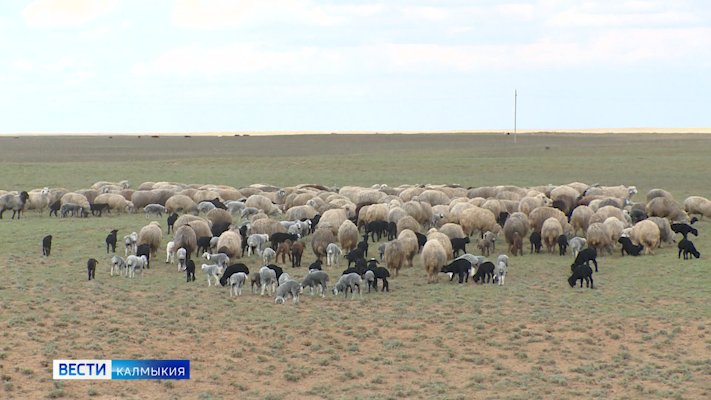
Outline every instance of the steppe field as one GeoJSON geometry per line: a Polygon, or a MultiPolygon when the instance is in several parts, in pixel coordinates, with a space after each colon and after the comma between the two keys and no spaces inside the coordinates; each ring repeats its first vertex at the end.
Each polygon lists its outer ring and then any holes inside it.
{"type": "MultiPolygon", "coordinates": [[[[505,286],[450,283],[442,273],[438,284],[429,284],[419,261],[390,280],[391,292],[364,294],[363,300],[301,295],[299,304],[274,305],[274,298],[249,293],[231,301],[227,287],[208,287],[204,273],[196,271],[197,281],[189,284],[174,265],[165,264],[166,220],[160,217],[164,235],[161,251],[144,278],[110,277],[104,239],[111,229],[119,229],[119,239],[149,223],[143,213],[60,219],[31,211],[18,221],[6,210],[0,226],[0,399],[425,399],[702,399],[711,397],[711,223],[706,219],[694,224],[700,235],[692,238],[702,258],[680,261],[675,245],[665,245],[653,255],[621,258],[619,249],[599,257],[594,290],[567,285],[572,255],[529,254],[527,238],[523,257],[512,257],[505,286]],[[191,380],[54,381],[51,368],[53,359],[191,359],[191,380]],[[100,261],[96,280],[86,281],[86,260],[92,257],[100,261]],[[40,242],[47,233],[54,236],[51,257],[42,257],[40,242]]],[[[348,185],[457,184],[467,187],[503,185],[533,186],[574,182],[635,185],[640,192],[631,200],[644,203],[649,189],[666,188],[679,203],[692,194],[711,198],[711,136],[687,134],[609,134],[587,135],[559,133],[511,136],[501,134],[241,136],[64,136],[0,137],[0,190],[28,190],[45,187],[88,188],[95,182],[129,180],[135,189],[146,180],[229,185],[237,188],[260,182],[285,187],[308,183],[342,187],[348,185]]],[[[333,285],[346,265],[341,259],[338,267],[328,269],[333,285]]],[[[307,271],[284,266],[285,272],[300,281],[307,271]]],[[[490,259],[508,250],[501,236],[490,259]]],[[[241,260],[256,271],[261,261],[255,256],[241,260]]],[[[302,265],[309,265],[316,258],[308,246],[302,265]]],[[[369,255],[377,254],[377,244],[371,243],[369,255]]],[[[478,255],[472,242],[467,250],[478,255]]]]}

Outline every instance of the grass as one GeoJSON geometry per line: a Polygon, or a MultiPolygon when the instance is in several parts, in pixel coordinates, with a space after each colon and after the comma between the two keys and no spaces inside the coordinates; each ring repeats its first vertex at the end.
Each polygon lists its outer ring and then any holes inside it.
{"type": "MultiPolygon", "coordinates": [[[[699,237],[694,240],[703,257],[692,261],[677,260],[675,248],[665,247],[654,256],[622,257],[617,253],[600,257],[595,291],[567,286],[570,259],[542,253],[513,258],[505,286],[448,283],[443,275],[437,285],[429,285],[416,257],[414,268],[401,270],[399,277],[391,280],[391,292],[366,295],[364,302],[302,295],[300,304],[275,305],[272,299],[248,294],[231,301],[225,288],[208,288],[202,273],[192,285],[159,258],[143,279],[109,277],[104,238],[112,228],[124,235],[149,223],[142,214],[59,220],[29,212],[21,221],[0,220],[0,285],[0,367],[4,395],[14,398],[107,396],[133,398],[193,398],[233,398],[236,391],[243,399],[314,398],[336,399],[377,398],[611,398],[705,398],[711,390],[708,327],[711,321],[707,249],[711,247],[706,220],[698,223],[699,237]],[[191,359],[191,381],[51,381],[51,360],[92,358],[191,359]],[[86,282],[85,261],[92,256],[100,261],[96,281],[86,282]],[[54,238],[51,258],[41,258],[40,239],[50,232],[54,238]]],[[[565,135],[520,136],[516,147],[500,135],[372,136],[331,135],[318,137],[160,138],[0,138],[1,188],[11,190],[61,186],[72,190],[89,187],[94,181],[128,179],[136,186],[145,181],[227,184],[238,187],[257,182],[284,185],[319,183],[331,186],[418,183],[457,183],[467,186],[508,184],[531,185],[573,182],[636,185],[640,192],[633,200],[642,202],[648,189],[665,188],[680,200],[689,195],[711,196],[703,174],[711,168],[711,143],[698,136],[616,135],[585,136],[565,135]],[[83,160],[66,161],[65,150],[83,160]]],[[[258,268],[257,257],[242,260],[252,269],[258,268]]],[[[343,266],[328,270],[334,283],[343,266]]],[[[293,278],[300,279],[305,272],[288,269],[293,278]]],[[[309,249],[303,264],[315,260],[309,249]]]]}

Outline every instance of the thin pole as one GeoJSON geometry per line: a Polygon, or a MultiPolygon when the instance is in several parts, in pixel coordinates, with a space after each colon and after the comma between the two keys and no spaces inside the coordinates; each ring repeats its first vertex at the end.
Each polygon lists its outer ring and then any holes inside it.
{"type": "Polygon", "coordinates": [[[515,89],[514,94],[514,143],[516,143],[517,136],[516,123],[516,116],[517,98],[517,92],[515,89]]]}

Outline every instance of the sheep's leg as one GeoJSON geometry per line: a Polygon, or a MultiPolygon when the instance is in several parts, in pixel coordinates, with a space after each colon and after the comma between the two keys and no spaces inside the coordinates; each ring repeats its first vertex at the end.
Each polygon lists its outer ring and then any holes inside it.
{"type": "Polygon", "coordinates": [[[594,283],[593,280],[592,275],[589,277],[590,281],[590,288],[593,289],[594,289],[594,285],[593,287],[594,283]]]}

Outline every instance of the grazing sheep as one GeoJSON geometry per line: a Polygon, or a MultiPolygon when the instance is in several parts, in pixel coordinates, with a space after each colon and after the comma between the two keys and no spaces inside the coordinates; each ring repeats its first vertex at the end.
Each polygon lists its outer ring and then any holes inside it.
{"type": "Polygon", "coordinates": [[[278,282],[278,286],[282,285],[285,282],[291,279],[290,275],[288,273],[284,272],[279,276],[277,280],[278,282]]]}
{"type": "Polygon", "coordinates": [[[198,214],[202,213],[206,214],[210,211],[215,209],[216,207],[212,202],[208,201],[202,201],[197,205],[198,213],[198,214]]]}
{"type": "Polygon", "coordinates": [[[96,268],[98,261],[93,258],[89,258],[87,262],[88,280],[95,279],[95,274],[96,268]]]}
{"type": "Polygon", "coordinates": [[[255,207],[243,207],[240,213],[240,219],[243,219],[248,218],[259,213],[261,211],[255,207]]]}
{"type": "Polygon", "coordinates": [[[129,255],[126,260],[127,272],[126,278],[135,278],[137,269],[140,269],[142,278],[144,275],[144,271],[148,264],[148,260],[146,256],[129,255]]]}
{"type": "Polygon", "coordinates": [[[264,295],[265,289],[267,292],[271,297],[272,292],[276,290],[277,279],[276,272],[272,269],[267,266],[263,266],[259,271],[261,287],[261,295],[264,295]]]}
{"type": "Polygon", "coordinates": [[[660,231],[658,226],[655,222],[648,220],[643,220],[633,226],[630,232],[629,231],[630,238],[634,244],[639,244],[643,245],[645,255],[654,254],[654,250],[658,245],[660,241],[660,231]]]}
{"type": "Polygon", "coordinates": [[[193,282],[196,280],[195,275],[195,265],[193,260],[187,258],[185,266],[186,265],[185,269],[187,277],[187,282],[193,282]]]}
{"type": "Polygon", "coordinates": [[[174,233],[174,225],[178,218],[179,217],[177,213],[173,213],[167,218],[168,232],[166,233],[170,234],[171,229],[172,229],[174,233]]]}
{"type": "Polygon", "coordinates": [[[292,261],[291,247],[292,241],[290,240],[286,240],[277,246],[275,259],[277,263],[280,255],[282,259],[282,264],[285,264],[285,259],[286,261],[287,255],[290,262],[292,261]]]}
{"type": "Polygon", "coordinates": [[[186,253],[186,258],[189,259],[192,254],[196,251],[197,247],[197,237],[195,231],[191,227],[187,225],[183,225],[178,227],[174,232],[173,242],[174,242],[176,248],[180,249],[184,249],[186,253]]]}
{"type": "Polygon", "coordinates": [[[116,251],[117,238],[117,234],[118,230],[114,229],[110,233],[106,238],[105,240],[106,244],[106,252],[109,253],[109,248],[111,248],[112,252],[115,253],[116,251]]]}
{"type": "Polygon", "coordinates": [[[284,304],[285,300],[289,294],[292,296],[294,304],[298,302],[299,295],[302,291],[302,285],[298,282],[294,280],[286,280],[285,282],[280,284],[276,290],[275,304],[284,304]]]}
{"type": "Polygon", "coordinates": [[[441,272],[445,273],[450,277],[450,281],[452,281],[456,275],[459,277],[459,284],[461,284],[468,281],[470,275],[473,268],[472,264],[468,259],[459,258],[454,260],[449,264],[443,266],[441,272]]]}
{"type": "MultiPolygon", "coordinates": [[[[120,194],[109,193],[101,194],[94,199],[94,203],[104,203],[109,204],[110,209],[117,211],[120,215],[122,212],[126,212],[130,213],[134,212],[135,208],[133,204],[120,194]]],[[[85,208],[86,211],[90,208],[85,208]]]]}
{"type": "Polygon", "coordinates": [[[157,221],[153,221],[145,226],[139,231],[139,235],[138,246],[145,244],[149,245],[150,251],[150,257],[153,258],[155,257],[160,246],[162,238],[162,228],[161,230],[160,225],[157,221]]]}
{"type": "Polygon", "coordinates": [[[670,225],[670,229],[674,232],[676,233],[680,233],[683,235],[684,239],[687,239],[687,235],[690,233],[694,235],[694,236],[698,236],[698,230],[685,223],[675,223],[670,225]]]}
{"type": "Polygon", "coordinates": [[[505,261],[499,261],[496,266],[494,272],[494,280],[497,281],[500,286],[504,285],[505,274],[506,274],[508,267],[505,261]]]}
{"type": "Polygon", "coordinates": [[[327,246],[331,243],[335,242],[333,233],[331,229],[321,227],[316,230],[313,235],[311,243],[312,249],[314,253],[317,257],[317,259],[321,260],[323,256],[327,256],[327,246]]]}
{"type": "Polygon", "coordinates": [[[673,200],[673,196],[667,191],[662,189],[652,189],[647,193],[646,198],[647,203],[648,203],[653,199],[659,197],[665,197],[673,200]]]}
{"type": "MultiPolygon", "coordinates": [[[[416,235],[412,230],[406,229],[401,232],[396,238],[402,243],[403,248],[405,252],[405,260],[403,266],[406,267],[413,267],[413,260],[419,249],[418,239],[416,235]]],[[[381,258],[381,262],[384,258],[384,253],[387,242],[382,250],[383,252],[381,258]]],[[[380,245],[378,251],[380,252],[380,245]]]]}
{"type": "Polygon", "coordinates": [[[271,263],[271,261],[275,259],[276,257],[276,253],[273,249],[269,248],[266,248],[262,253],[263,264],[267,265],[271,263]]]}
{"type": "Polygon", "coordinates": [[[197,246],[196,255],[201,253],[202,252],[206,252],[210,250],[211,248],[212,237],[208,236],[202,236],[204,237],[199,237],[197,241],[197,246]]]}
{"type": "Polygon", "coordinates": [[[309,267],[308,269],[309,271],[316,270],[322,270],[322,268],[323,262],[319,260],[315,260],[309,267]]]}
{"type": "Polygon", "coordinates": [[[540,250],[542,246],[542,237],[541,232],[537,231],[533,231],[535,232],[532,232],[529,238],[531,249],[530,253],[532,254],[535,250],[536,253],[540,253],[540,250]]]}
{"type": "Polygon", "coordinates": [[[586,239],[589,248],[595,248],[601,255],[604,250],[606,250],[612,255],[612,234],[609,226],[599,222],[590,224],[586,233],[586,239]]]}
{"type": "Polygon", "coordinates": [[[591,260],[594,263],[595,267],[595,272],[598,272],[598,265],[596,261],[597,251],[593,248],[586,248],[588,249],[581,250],[576,257],[574,261],[571,265],[571,271],[575,271],[576,267],[584,264],[588,266],[591,260]]]}
{"type": "Polygon", "coordinates": [[[687,207],[687,202],[689,202],[689,198],[685,199],[684,210],[682,206],[672,199],[664,197],[656,197],[647,203],[646,210],[645,210],[650,217],[654,216],[664,218],[670,218],[679,214],[688,209],[693,210],[689,214],[694,213],[695,209],[694,207],[687,207]]]}
{"type": "Polygon", "coordinates": [[[422,265],[428,275],[428,283],[438,283],[438,275],[447,260],[447,256],[444,247],[436,240],[428,240],[425,244],[421,256],[422,265]]]}
{"type": "Polygon", "coordinates": [[[225,269],[221,276],[219,281],[221,286],[225,286],[232,275],[240,272],[245,274],[249,274],[249,268],[245,264],[241,263],[237,263],[229,266],[225,269]]]}
{"type": "Polygon", "coordinates": [[[29,198],[29,194],[25,191],[23,191],[16,195],[10,193],[0,196],[0,219],[2,219],[2,214],[7,210],[12,210],[13,214],[11,219],[14,219],[16,214],[19,221],[21,211],[24,207],[29,198]]]}
{"type": "Polygon", "coordinates": [[[523,239],[519,232],[514,232],[513,237],[512,244],[510,245],[509,250],[515,257],[518,252],[521,257],[523,254],[523,239]]]}
{"type": "Polygon", "coordinates": [[[680,258],[683,252],[684,260],[692,259],[692,256],[698,259],[700,257],[700,253],[696,249],[694,243],[685,238],[680,240],[677,246],[679,250],[678,258],[680,258]]]}
{"type": "Polygon", "coordinates": [[[648,218],[648,214],[643,210],[633,208],[629,211],[630,221],[632,225],[633,225],[640,221],[644,220],[648,218]]]}
{"type": "Polygon", "coordinates": [[[40,218],[44,209],[49,206],[50,202],[50,189],[46,187],[42,189],[37,189],[31,190],[28,194],[28,198],[24,205],[22,212],[24,216],[25,210],[37,210],[40,218]]]}
{"type": "Polygon", "coordinates": [[[258,291],[261,286],[261,281],[260,272],[258,271],[254,271],[249,275],[250,279],[250,293],[254,294],[255,292],[255,286],[258,291]]]}
{"type": "Polygon", "coordinates": [[[505,221],[503,230],[504,232],[504,238],[510,249],[513,243],[514,233],[518,233],[521,238],[527,237],[528,229],[529,224],[527,216],[524,214],[519,212],[515,212],[509,216],[509,218],[505,221]]]}
{"type": "Polygon", "coordinates": [[[701,220],[704,217],[711,218],[711,201],[703,197],[697,196],[690,196],[684,200],[683,208],[689,216],[698,215],[701,220]]]}
{"type": "Polygon", "coordinates": [[[388,241],[383,243],[381,243],[378,247],[378,251],[381,262],[382,261],[384,260],[384,255],[385,249],[387,246],[388,241]]]}
{"type": "Polygon", "coordinates": [[[167,243],[166,248],[166,263],[169,263],[174,264],[175,262],[176,249],[174,241],[171,241],[167,243]]]}
{"type": "Polygon", "coordinates": [[[142,244],[136,247],[136,255],[140,257],[140,256],[145,255],[147,260],[146,265],[143,267],[148,268],[149,268],[149,263],[151,258],[151,254],[150,247],[148,244],[142,244]]]}
{"type": "Polygon", "coordinates": [[[594,284],[592,276],[592,268],[588,265],[578,265],[573,271],[572,275],[568,278],[568,282],[572,289],[574,288],[577,280],[580,280],[580,286],[582,289],[583,281],[584,279],[587,286],[594,290],[594,284]]]}
{"type": "Polygon", "coordinates": [[[552,254],[558,241],[559,236],[563,235],[563,229],[561,224],[559,220],[554,217],[552,217],[545,220],[541,228],[541,236],[543,241],[548,249],[548,252],[552,254]]]}
{"type": "Polygon", "coordinates": [[[360,299],[362,299],[362,294],[361,289],[362,283],[362,279],[360,275],[356,273],[351,273],[342,275],[332,289],[332,293],[337,296],[339,292],[344,292],[344,299],[348,298],[347,297],[347,292],[349,288],[352,294],[351,299],[353,301],[355,294],[355,288],[357,287],[359,294],[360,299]]]}
{"type": "Polygon", "coordinates": [[[494,233],[500,232],[502,228],[496,223],[496,216],[489,210],[477,207],[475,207],[462,211],[459,221],[465,235],[470,236],[476,231],[478,231],[483,235],[486,231],[490,231],[494,233]]]}
{"type": "Polygon", "coordinates": [[[237,259],[241,258],[242,254],[242,236],[239,231],[231,229],[222,233],[219,237],[217,242],[215,246],[220,253],[224,253],[232,259],[237,259]]]}
{"type": "Polygon", "coordinates": [[[198,215],[198,211],[197,204],[188,196],[181,194],[175,194],[165,201],[165,208],[167,213],[177,213],[178,211],[182,211],[185,213],[190,213],[194,215],[198,215]]]}
{"type": "Polygon", "coordinates": [[[43,238],[42,243],[42,250],[43,256],[49,257],[51,250],[52,235],[48,235],[43,238]]]}
{"type": "Polygon", "coordinates": [[[567,236],[562,234],[558,237],[559,254],[560,256],[564,256],[566,254],[568,245],[569,245],[567,236]]]}
{"type": "Polygon", "coordinates": [[[348,261],[348,267],[350,267],[351,263],[356,263],[359,259],[364,259],[364,255],[362,251],[359,249],[355,249],[350,252],[344,256],[348,261]]]}
{"type": "Polygon", "coordinates": [[[205,252],[201,255],[204,259],[218,265],[222,268],[226,268],[230,261],[230,257],[225,254],[221,253],[212,254],[205,252]]]}
{"type": "Polygon", "coordinates": [[[587,242],[585,238],[579,237],[578,238],[577,236],[570,239],[569,244],[570,245],[573,256],[575,258],[579,252],[581,250],[586,247],[587,242]]]}
{"type": "Polygon", "coordinates": [[[303,279],[301,283],[301,288],[309,287],[312,295],[314,294],[314,287],[319,286],[321,292],[321,296],[324,297],[327,289],[327,285],[329,281],[329,277],[327,273],[319,270],[310,270],[303,279]]]}
{"type": "Polygon", "coordinates": [[[413,217],[408,215],[399,219],[396,224],[397,228],[397,234],[399,235],[403,230],[408,229],[414,232],[420,232],[421,228],[420,223],[413,217]]]}
{"type": "Polygon", "coordinates": [[[60,210],[61,206],[61,201],[59,200],[57,200],[55,201],[49,205],[49,216],[51,217],[53,213],[56,216],[54,217],[58,217],[58,211],[60,210]]]}
{"type": "Polygon", "coordinates": [[[621,254],[622,257],[626,253],[631,256],[638,256],[643,248],[643,246],[639,245],[635,246],[629,237],[620,237],[617,241],[622,245],[621,254]]]}
{"type": "Polygon", "coordinates": [[[230,289],[230,298],[233,298],[233,293],[235,297],[242,295],[242,289],[247,279],[247,275],[243,272],[238,272],[233,274],[229,277],[230,289]]]}
{"type": "Polygon", "coordinates": [[[301,261],[306,244],[304,242],[298,241],[293,243],[291,247],[292,264],[292,268],[296,268],[301,266],[301,261]]]}
{"type": "Polygon", "coordinates": [[[561,211],[555,208],[545,206],[537,208],[530,213],[528,217],[529,227],[534,231],[542,231],[542,227],[545,221],[551,218],[556,218],[565,232],[566,228],[566,225],[569,225],[567,216],[561,211]]]}
{"type": "Polygon", "coordinates": [[[482,284],[487,283],[492,280],[495,268],[494,263],[487,261],[480,264],[477,269],[473,277],[473,282],[479,282],[480,278],[482,284]]]}
{"type": "Polygon", "coordinates": [[[378,279],[382,280],[382,285],[381,292],[385,291],[389,292],[389,283],[387,279],[391,276],[387,268],[383,267],[377,267],[375,263],[372,263],[372,259],[367,265],[366,270],[363,274],[368,271],[372,271],[374,275],[374,279],[373,286],[374,289],[377,293],[378,279]]]}
{"type": "Polygon", "coordinates": [[[489,256],[490,252],[491,244],[491,242],[486,239],[481,239],[476,247],[481,251],[482,255],[486,254],[486,256],[489,256]]]}
{"type": "Polygon", "coordinates": [[[152,214],[154,214],[160,217],[162,217],[162,213],[167,213],[167,209],[163,205],[159,204],[149,204],[144,207],[145,217],[148,218],[152,214]]]}
{"type": "Polygon", "coordinates": [[[654,217],[650,217],[647,219],[654,222],[658,225],[660,232],[660,242],[659,246],[661,249],[661,242],[669,244],[675,242],[674,238],[674,234],[671,229],[670,224],[668,220],[664,218],[654,217]]]}
{"type": "Polygon", "coordinates": [[[392,273],[393,269],[396,277],[399,275],[399,271],[405,263],[406,256],[404,247],[402,243],[399,239],[395,239],[387,243],[384,256],[387,267],[392,273]]]}
{"type": "MultiPolygon", "coordinates": [[[[366,270],[366,271],[363,278],[366,282],[368,290],[368,293],[370,293],[375,281],[375,276],[373,271],[371,270],[366,270]]],[[[377,289],[376,287],[376,291],[377,293],[377,289]]]]}
{"type": "Polygon", "coordinates": [[[247,239],[248,257],[255,253],[261,256],[263,250],[266,246],[266,242],[270,239],[268,234],[251,234],[247,239]]]}
{"type": "MultiPolygon", "coordinates": [[[[69,214],[72,216],[83,216],[85,212],[84,208],[74,203],[63,203],[60,208],[60,218],[66,218],[69,214]]],[[[18,217],[19,220],[19,214],[18,217]]],[[[14,214],[13,217],[14,219],[14,214]]]]}
{"type": "Polygon", "coordinates": [[[300,239],[300,234],[294,234],[278,232],[273,234],[269,238],[271,243],[271,247],[274,251],[279,244],[287,240],[294,242],[300,239]]]}
{"type": "Polygon", "coordinates": [[[111,260],[111,265],[110,276],[113,276],[114,272],[115,269],[118,274],[119,276],[123,275],[123,271],[126,270],[126,263],[125,259],[117,255],[114,255],[111,260]]]}
{"type": "Polygon", "coordinates": [[[594,214],[594,212],[591,208],[586,205],[580,205],[573,210],[571,214],[570,221],[571,226],[572,224],[573,233],[576,234],[579,229],[584,233],[586,232],[590,223],[590,220],[594,214]]]}
{"type": "Polygon", "coordinates": [[[201,264],[201,268],[206,275],[208,283],[208,287],[212,286],[211,285],[211,281],[210,276],[214,277],[215,285],[219,282],[219,276],[222,272],[222,267],[216,264],[201,264]]]}
{"type": "Polygon", "coordinates": [[[339,257],[342,252],[340,248],[334,243],[330,243],[327,247],[326,251],[327,255],[327,265],[330,266],[335,266],[337,265],[337,261],[339,257]]]}
{"type": "MultiPolygon", "coordinates": [[[[186,249],[181,247],[176,252],[177,264],[178,268],[178,272],[185,270],[186,266],[187,253],[186,249]]],[[[175,243],[174,246],[175,248],[175,243]]]]}

